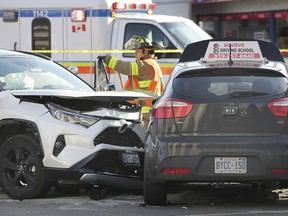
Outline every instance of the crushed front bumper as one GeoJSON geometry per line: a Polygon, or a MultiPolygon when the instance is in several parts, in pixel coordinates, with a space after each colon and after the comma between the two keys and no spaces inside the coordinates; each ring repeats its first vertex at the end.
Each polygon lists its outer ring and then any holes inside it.
{"type": "Polygon", "coordinates": [[[125,188],[135,190],[141,190],[143,186],[144,150],[132,147],[125,147],[113,146],[106,144],[101,144],[101,150],[89,156],[72,167],[67,169],[51,168],[45,168],[48,181],[53,183],[68,184],[88,184],[111,187],[125,188]]]}

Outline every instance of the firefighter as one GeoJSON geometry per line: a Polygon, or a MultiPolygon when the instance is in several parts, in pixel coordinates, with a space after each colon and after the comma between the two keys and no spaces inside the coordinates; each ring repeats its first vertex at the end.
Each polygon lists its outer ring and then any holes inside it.
{"type": "MultiPolygon", "coordinates": [[[[164,89],[164,85],[161,68],[159,66],[156,60],[155,53],[155,49],[160,47],[153,46],[151,42],[147,39],[143,37],[137,36],[133,36],[123,47],[127,50],[135,50],[135,54],[136,62],[125,62],[118,59],[109,55],[106,55],[103,60],[108,67],[120,73],[128,76],[127,81],[124,86],[125,90],[142,92],[148,94],[154,98],[161,95],[164,89]]],[[[142,110],[144,126],[147,129],[150,118],[150,111],[152,107],[152,99],[151,98],[144,100],[144,104],[142,104],[142,110]]]]}

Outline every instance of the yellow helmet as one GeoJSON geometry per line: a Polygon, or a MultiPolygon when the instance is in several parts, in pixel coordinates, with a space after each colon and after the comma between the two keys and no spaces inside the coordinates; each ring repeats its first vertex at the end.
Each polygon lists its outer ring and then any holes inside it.
{"type": "Polygon", "coordinates": [[[127,50],[144,49],[153,49],[153,45],[152,45],[151,41],[150,41],[146,38],[134,35],[133,35],[131,39],[130,39],[125,43],[124,48],[127,50]]]}

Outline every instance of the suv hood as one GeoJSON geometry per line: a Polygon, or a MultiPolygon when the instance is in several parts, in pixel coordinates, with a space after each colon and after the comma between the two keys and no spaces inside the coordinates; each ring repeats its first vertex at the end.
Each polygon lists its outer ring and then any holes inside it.
{"type": "Polygon", "coordinates": [[[42,97],[56,97],[66,99],[82,99],[91,100],[112,101],[123,101],[141,99],[149,98],[150,96],[140,92],[124,91],[101,91],[87,92],[83,91],[63,90],[37,90],[39,91],[32,90],[34,91],[26,90],[17,90],[13,91],[14,90],[10,91],[15,97],[20,98],[42,97]]]}
{"type": "Polygon", "coordinates": [[[118,119],[123,119],[138,120],[141,112],[141,106],[139,105],[139,101],[151,97],[143,93],[138,92],[120,91],[122,92],[111,91],[97,91],[93,92],[58,90],[41,90],[37,91],[21,90],[16,91],[10,91],[13,96],[23,101],[42,104],[52,103],[77,112],[90,115],[106,117],[118,119]]]}

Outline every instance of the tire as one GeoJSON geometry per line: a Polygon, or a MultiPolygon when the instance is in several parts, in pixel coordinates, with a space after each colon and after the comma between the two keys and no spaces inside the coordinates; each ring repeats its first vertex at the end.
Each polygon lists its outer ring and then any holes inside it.
{"type": "Polygon", "coordinates": [[[8,196],[14,199],[30,199],[34,198],[41,197],[47,193],[50,187],[46,183],[45,174],[41,159],[37,153],[36,145],[35,141],[31,136],[20,134],[12,137],[4,142],[0,149],[0,183],[3,190],[8,196]]]}
{"type": "Polygon", "coordinates": [[[92,186],[87,188],[87,193],[88,197],[94,200],[99,200],[104,199],[107,193],[107,189],[105,187],[99,186],[92,186]]]}
{"type": "Polygon", "coordinates": [[[144,168],[144,202],[146,205],[150,205],[159,206],[166,205],[167,199],[167,193],[166,184],[164,183],[157,183],[150,180],[145,167],[144,168]]]}

